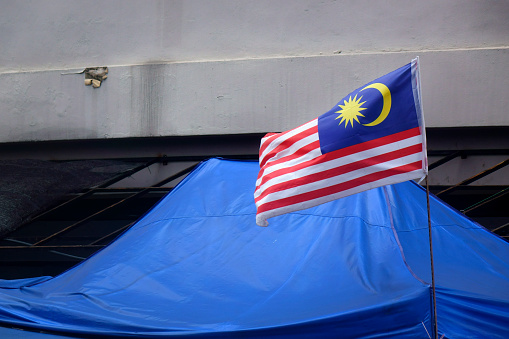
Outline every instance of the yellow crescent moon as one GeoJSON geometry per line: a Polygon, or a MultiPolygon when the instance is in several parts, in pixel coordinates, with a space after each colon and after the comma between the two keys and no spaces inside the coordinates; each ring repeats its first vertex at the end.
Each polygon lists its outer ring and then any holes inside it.
{"type": "Polygon", "coordinates": [[[361,91],[369,88],[373,88],[377,90],[382,94],[383,100],[383,106],[380,115],[373,121],[371,123],[363,124],[365,126],[374,126],[379,124],[384,121],[387,117],[390,111],[392,103],[391,93],[388,87],[381,83],[374,83],[365,87],[361,91]]]}

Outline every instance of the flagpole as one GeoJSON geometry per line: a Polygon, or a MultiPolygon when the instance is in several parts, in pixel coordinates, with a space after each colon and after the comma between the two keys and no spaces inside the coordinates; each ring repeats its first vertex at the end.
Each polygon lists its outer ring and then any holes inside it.
{"type": "Polygon", "coordinates": [[[434,321],[433,326],[434,339],[438,339],[437,311],[436,300],[435,280],[434,277],[434,263],[433,254],[432,237],[432,233],[430,213],[429,185],[428,180],[428,176],[426,176],[426,195],[427,203],[428,225],[429,241],[430,253],[431,275],[432,296],[433,310],[433,317],[434,321]]]}

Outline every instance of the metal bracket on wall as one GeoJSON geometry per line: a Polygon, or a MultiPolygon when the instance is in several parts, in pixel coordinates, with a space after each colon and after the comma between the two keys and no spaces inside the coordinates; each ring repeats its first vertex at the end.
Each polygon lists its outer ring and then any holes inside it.
{"type": "Polygon", "coordinates": [[[85,78],[84,82],[86,86],[92,85],[95,88],[99,88],[102,82],[107,79],[109,70],[107,66],[101,66],[99,67],[92,67],[86,68],[79,72],[73,72],[61,73],[61,75],[78,74],[85,73],[85,78]]]}

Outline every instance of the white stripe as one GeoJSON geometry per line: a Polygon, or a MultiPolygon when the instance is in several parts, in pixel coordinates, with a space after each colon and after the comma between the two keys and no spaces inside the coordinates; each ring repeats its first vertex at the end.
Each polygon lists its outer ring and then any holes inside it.
{"type": "Polygon", "coordinates": [[[299,140],[293,144],[289,147],[282,150],[273,156],[268,159],[264,167],[269,166],[270,166],[270,163],[279,160],[279,159],[292,154],[294,153],[301,148],[305,146],[314,142],[318,141],[319,136],[317,132],[299,140]]]}
{"type": "Polygon", "coordinates": [[[341,198],[374,188],[396,183],[419,178],[422,174],[424,170],[420,169],[415,171],[399,174],[361,185],[337,193],[311,200],[270,210],[257,214],[256,219],[256,223],[261,226],[268,226],[266,219],[287,213],[309,208],[341,198]]]}
{"type": "MultiPolygon", "coordinates": [[[[420,135],[409,138],[384,145],[378,147],[355,153],[336,159],[303,168],[293,172],[275,177],[267,181],[255,191],[255,198],[259,196],[264,190],[277,183],[287,181],[307,175],[320,172],[369,158],[404,148],[422,143],[422,139],[420,135]]],[[[292,167],[295,163],[292,161],[291,161],[265,168],[263,174],[264,176],[277,170],[292,167]]],[[[257,181],[257,187],[263,178],[263,177],[262,175],[257,181]]]]}
{"type": "MultiPolygon", "coordinates": [[[[274,201],[296,195],[311,192],[325,187],[329,187],[343,182],[347,182],[371,174],[419,161],[422,159],[422,152],[412,154],[404,157],[381,163],[368,167],[366,167],[325,179],[309,183],[268,194],[268,195],[256,203],[260,206],[266,203],[274,201]]],[[[293,176],[292,179],[301,177],[303,175],[293,176]]],[[[257,197],[263,192],[259,191],[257,197]]],[[[311,175],[315,173],[307,173],[311,175]]]]}
{"type": "MultiPolygon", "coordinates": [[[[317,147],[299,157],[290,159],[290,160],[283,162],[279,165],[271,165],[272,159],[268,161],[261,170],[263,175],[259,177],[256,182],[256,186],[260,185],[260,183],[264,175],[271,173],[279,168],[287,168],[298,164],[315,158],[322,155],[320,147],[317,147]]],[[[296,151],[301,147],[306,145],[317,140],[318,138],[318,134],[313,134],[313,135],[304,139],[309,139],[307,140],[312,142],[307,142],[303,145],[299,145],[299,148],[295,149],[296,151]],[[314,140],[310,140],[312,136],[314,140]]]]}
{"type": "MultiPolygon", "coordinates": [[[[260,163],[264,162],[266,157],[267,153],[269,153],[283,142],[288,139],[293,137],[298,134],[304,131],[317,125],[318,119],[316,118],[294,129],[289,131],[285,134],[281,136],[274,139],[267,147],[262,154],[259,155],[260,163]]],[[[261,149],[265,142],[263,137],[261,144],[261,149]]],[[[267,139],[272,137],[270,135],[267,139]]]]}

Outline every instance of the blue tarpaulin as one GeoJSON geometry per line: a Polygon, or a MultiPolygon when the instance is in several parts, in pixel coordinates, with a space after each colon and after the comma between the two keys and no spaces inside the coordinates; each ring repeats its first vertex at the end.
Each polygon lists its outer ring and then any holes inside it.
{"type": "MultiPolygon", "coordinates": [[[[43,332],[68,336],[168,337],[175,336],[221,338],[225,337],[358,338],[428,338],[432,322],[430,263],[427,221],[426,192],[412,181],[367,191],[309,209],[273,218],[269,227],[256,226],[253,193],[259,168],[257,162],[212,159],[203,163],[132,227],[110,245],[75,267],[54,278],[31,279],[0,284],[0,337],[6,337],[17,331],[23,333],[43,332]]],[[[509,338],[509,244],[431,196],[431,209],[439,333],[447,338],[509,338]]]]}

